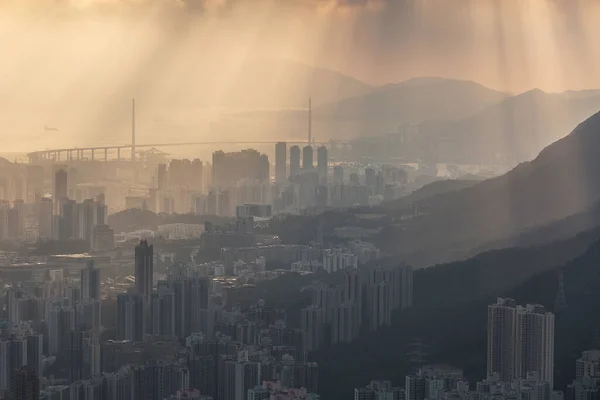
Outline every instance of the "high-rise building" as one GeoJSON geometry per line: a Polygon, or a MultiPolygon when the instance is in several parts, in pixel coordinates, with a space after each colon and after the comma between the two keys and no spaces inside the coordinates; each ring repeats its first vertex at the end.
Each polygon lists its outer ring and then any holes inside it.
{"type": "Polygon", "coordinates": [[[191,183],[190,187],[195,190],[202,192],[204,183],[203,182],[203,162],[199,159],[195,159],[192,161],[191,172],[191,183]]]}
{"type": "Polygon", "coordinates": [[[536,372],[540,381],[550,383],[551,387],[553,386],[554,357],[554,314],[547,312],[543,306],[535,304],[529,304],[524,307],[517,307],[516,318],[516,337],[515,349],[516,357],[515,362],[516,378],[525,379],[530,372],[536,372]]]}
{"type": "Polygon", "coordinates": [[[39,165],[28,165],[26,168],[26,193],[27,191],[26,201],[29,203],[34,203],[38,201],[43,195],[44,180],[44,167],[39,165]]]}
{"type": "Polygon", "coordinates": [[[135,248],[135,290],[138,295],[142,296],[145,301],[149,303],[153,287],[153,246],[148,244],[147,240],[142,240],[135,248]]]}
{"type": "Polygon", "coordinates": [[[225,361],[224,365],[223,386],[223,400],[232,400],[243,399],[247,397],[248,390],[252,389],[259,385],[260,381],[260,363],[248,361],[248,357],[246,353],[245,357],[238,355],[238,360],[225,361]]]}
{"type": "Polygon", "coordinates": [[[9,210],[8,217],[8,231],[9,237],[17,239],[17,238],[21,238],[24,236],[25,228],[25,217],[26,207],[23,200],[15,200],[13,204],[13,208],[9,210]]]}
{"type": "Polygon", "coordinates": [[[94,226],[91,244],[91,249],[95,251],[102,251],[113,250],[115,247],[115,238],[114,231],[109,225],[103,224],[98,225],[94,226]]]}
{"type": "Polygon", "coordinates": [[[270,163],[267,155],[265,154],[261,154],[259,160],[259,176],[258,180],[261,182],[265,182],[270,183],[270,163]]]}
{"type": "Polygon", "coordinates": [[[268,181],[269,177],[269,165],[267,156],[252,149],[248,149],[238,152],[226,153],[222,151],[213,152],[212,176],[213,174],[213,185],[217,187],[232,187],[237,185],[239,181],[243,180],[268,181]]]}
{"type": "Polygon", "coordinates": [[[426,377],[419,375],[407,375],[405,378],[405,400],[424,400],[426,391],[426,377]]]}
{"type": "Polygon", "coordinates": [[[314,157],[313,150],[312,146],[308,145],[303,148],[302,159],[302,169],[305,171],[311,171],[314,167],[313,163],[314,157]]]}
{"type": "Polygon", "coordinates": [[[27,349],[27,360],[26,365],[35,372],[36,376],[41,377],[43,372],[43,334],[33,334],[26,337],[27,349]]]}
{"type": "Polygon", "coordinates": [[[315,305],[311,305],[301,310],[301,329],[305,332],[306,344],[306,349],[309,351],[314,351],[319,349],[324,343],[324,336],[323,331],[326,320],[326,317],[324,309],[315,305]]]}
{"type": "Polygon", "coordinates": [[[68,197],[68,182],[67,171],[66,166],[57,166],[55,169],[53,183],[53,199],[55,203],[55,213],[59,215],[61,208],[60,204],[62,200],[68,197]]]}
{"type": "Polygon", "coordinates": [[[153,335],[175,336],[175,297],[173,291],[164,290],[160,290],[159,293],[152,294],[150,330],[153,335]]]}
{"type": "Polygon", "coordinates": [[[278,142],[275,147],[275,179],[276,183],[282,183],[287,181],[287,143],[283,142],[278,142]]]}
{"type": "Polygon", "coordinates": [[[331,335],[330,340],[330,344],[341,343],[349,343],[357,337],[357,326],[358,328],[357,320],[358,316],[356,311],[358,307],[355,303],[345,302],[334,307],[333,314],[330,325],[331,325],[330,331],[331,335]]]}
{"type": "Polygon", "coordinates": [[[391,310],[392,312],[390,297],[391,299],[391,285],[384,280],[378,280],[374,282],[370,282],[368,289],[369,296],[367,304],[368,306],[367,312],[369,316],[369,329],[375,331],[384,326],[391,325],[391,310]]]}
{"type": "Polygon", "coordinates": [[[81,292],[83,300],[100,300],[100,269],[95,266],[95,260],[90,260],[86,262],[86,267],[81,270],[81,292]]]}
{"type": "Polygon", "coordinates": [[[129,366],[124,366],[115,373],[105,373],[104,375],[105,383],[104,394],[106,398],[117,400],[129,400],[135,398],[134,391],[134,381],[135,371],[129,366]]]}
{"type": "Polygon", "coordinates": [[[511,381],[515,379],[516,375],[515,368],[516,316],[516,304],[513,299],[503,298],[498,298],[496,303],[488,306],[487,347],[487,374],[497,373],[502,381],[511,381]]]}
{"type": "Polygon", "coordinates": [[[93,233],[94,223],[96,216],[95,207],[96,205],[93,199],[87,199],[80,203],[75,203],[74,220],[74,235],[76,240],[84,240],[91,244],[91,241],[93,233]]]}
{"type": "Polygon", "coordinates": [[[399,304],[399,308],[403,310],[407,308],[412,306],[413,302],[413,268],[409,265],[402,265],[397,271],[398,277],[398,286],[400,289],[399,303],[397,303],[397,307],[399,304]]]}
{"type": "Polygon", "coordinates": [[[24,339],[17,337],[10,340],[0,340],[0,391],[4,391],[10,388],[9,387],[11,382],[12,373],[16,370],[26,365],[28,360],[27,355],[27,343],[24,339]]]}
{"type": "Polygon", "coordinates": [[[320,184],[325,185],[327,184],[328,166],[328,149],[324,146],[320,146],[317,150],[317,170],[319,177],[320,184]]]}
{"type": "Polygon", "coordinates": [[[189,388],[189,370],[185,367],[178,365],[165,362],[153,361],[142,366],[136,371],[135,384],[136,398],[147,400],[163,400],[181,388],[189,388]]]}
{"type": "Polygon", "coordinates": [[[63,351],[67,351],[69,343],[69,332],[74,329],[75,319],[74,308],[69,306],[54,306],[50,311],[49,315],[48,332],[48,347],[50,355],[57,355],[63,351]]]}
{"type": "Polygon", "coordinates": [[[344,280],[344,302],[348,303],[352,303],[356,305],[354,311],[356,315],[355,316],[353,329],[354,337],[358,337],[362,323],[362,317],[363,299],[362,292],[363,290],[362,283],[358,269],[350,269],[345,271],[344,280]]]}
{"type": "Polygon", "coordinates": [[[333,181],[335,185],[342,185],[344,182],[344,170],[342,166],[340,165],[336,165],[333,170],[333,181]]]}
{"type": "Polygon", "coordinates": [[[300,164],[301,152],[299,146],[294,145],[290,149],[290,172],[289,177],[293,177],[297,176],[300,172],[300,164]]]}
{"type": "Polygon", "coordinates": [[[271,390],[266,387],[258,386],[256,387],[248,390],[247,399],[248,400],[267,400],[270,398],[271,394],[271,390]]]}
{"type": "Polygon", "coordinates": [[[95,300],[91,299],[86,299],[75,302],[75,326],[78,328],[92,329],[98,332],[100,331],[101,321],[101,304],[99,299],[95,300]]]}
{"type": "Polygon", "coordinates": [[[145,302],[143,297],[136,293],[122,293],[117,296],[117,339],[121,340],[142,341],[146,330],[145,307],[145,302]]]}
{"type": "Polygon", "coordinates": [[[552,387],[553,381],[554,347],[554,315],[545,311],[544,306],[536,305],[517,306],[513,299],[503,298],[498,298],[497,302],[488,306],[488,355],[487,366],[488,374],[496,373],[501,381],[509,381],[526,378],[528,373],[535,372],[541,381],[548,382],[552,387]]]}
{"type": "Polygon", "coordinates": [[[4,200],[0,200],[0,240],[5,240],[9,238],[9,221],[10,203],[4,200]]]}
{"type": "Polygon", "coordinates": [[[87,379],[100,375],[100,346],[98,332],[94,330],[82,329],[77,329],[70,332],[70,346],[69,350],[70,364],[70,378],[72,382],[83,379],[87,379]]]}
{"type": "Polygon", "coordinates": [[[58,222],[58,238],[61,240],[72,240],[76,238],[75,234],[76,232],[76,220],[77,216],[76,211],[76,203],[74,200],[64,199],[60,202],[60,208],[58,222]]]}
{"type": "Polygon", "coordinates": [[[52,199],[48,198],[41,198],[39,201],[39,218],[38,222],[39,230],[39,234],[40,238],[45,239],[52,239],[54,235],[53,228],[53,212],[52,199]]]}
{"type": "Polygon", "coordinates": [[[600,350],[589,350],[583,352],[581,357],[576,362],[576,379],[591,378],[596,378],[600,377],[600,350]]]}
{"type": "Polygon", "coordinates": [[[39,399],[39,391],[40,389],[39,380],[35,373],[31,368],[23,367],[14,371],[11,378],[9,398],[11,400],[35,400],[39,399]]]}

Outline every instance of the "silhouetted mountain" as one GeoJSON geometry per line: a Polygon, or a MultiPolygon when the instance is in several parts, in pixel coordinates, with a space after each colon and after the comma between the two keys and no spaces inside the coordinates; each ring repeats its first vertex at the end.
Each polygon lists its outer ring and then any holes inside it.
{"type": "Polygon", "coordinates": [[[600,95],[591,93],[573,92],[569,95],[547,93],[536,89],[507,99],[461,121],[434,125],[424,124],[420,132],[432,142],[444,140],[445,148],[437,150],[446,153],[446,157],[455,158],[459,160],[490,161],[502,160],[515,161],[527,161],[535,157],[542,148],[559,139],[567,132],[600,109],[600,95]]]}
{"type": "Polygon", "coordinates": [[[253,109],[261,108],[261,103],[278,102],[281,107],[296,107],[302,110],[255,111],[237,115],[230,122],[232,130],[239,131],[240,124],[251,130],[266,132],[285,132],[289,137],[304,138],[306,130],[306,99],[312,92],[314,101],[323,105],[313,107],[313,132],[320,139],[346,139],[397,132],[401,125],[414,125],[408,147],[421,158],[425,155],[433,157],[441,162],[474,163],[518,162],[531,160],[546,146],[562,137],[577,125],[600,109],[600,91],[592,90],[549,93],[536,89],[515,96],[487,88],[474,82],[440,78],[417,78],[376,88],[365,87],[357,82],[351,83],[340,75],[322,70],[314,74],[299,63],[297,68],[285,67],[285,77],[298,76],[286,83],[278,81],[278,73],[268,68],[254,72],[251,67],[243,76],[266,74],[274,77],[271,89],[260,91],[251,87],[259,79],[248,79],[233,86],[240,100],[246,98],[248,93],[259,92],[253,109]],[[294,104],[283,101],[284,97],[295,100],[294,104]],[[329,103],[333,92],[335,99],[329,103]],[[264,93],[264,102],[260,93],[264,93]]]}
{"type": "Polygon", "coordinates": [[[315,117],[360,120],[364,123],[371,123],[384,122],[395,130],[399,124],[417,124],[427,120],[437,119],[448,120],[457,120],[474,114],[505,99],[509,95],[485,87],[474,82],[440,78],[416,78],[401,83],[386,85],[362,96],[347,99],[334,103],[321,106],[315,110],[315,117]]]}
{"type": "MultiPolygon", "coordinates": [[[[503,176],[487,180],[465,189],[447,193],[419,202],[421,216],[385,230],[380,236],[379,243],[384,250],[422,266],[446,260],[461,259],[472,249],[494,241],[524,232],[530,229],[587,210],[600,200],[600,160],[597,155],[600,151],[600,112],[581,124],[569,135],[544,149],[535,160],[520,165],[503,176]]],[[[404,213],[401,206],[388,212],[392,215],[404,213]]]]}
{"type": "Polygon", "coordinates": [[[536,246],[554,241],[564,240],[577,234],[594,228],[600,225],[600,203],[599,203],[584,211],[544,225],[538,226],[520,233],[493,242],[487,243],[481,247],[472,250],[474,255],[485,251],[516,246],[536,246]]]}
{"type": "Polygon", "coordinates": [[[410,194],[391,203],[384,204],[383,208],[395,207],[395,208],[404,206],[410,208],[417,202],[421,201],[446,193],[463,189],[472,186],[481,181],[481,179],[457,179],[455,180],[449,179],[439,180],[425,185],[419,189],[414,191],[410,194]]]}
{"type": "Polygon", "coordinates": [[[241,65],[237,77],[228,86],[230,90],[224,93],[218,93],[219,98],[217,101],[222,105],[239,108],[262,109],[308,108],[308,97],[312,97],[314,104],[320,104],[356,96],[360,96],[373,90],[371,86],[356,79],[335,71],[286,60],[262,59],[263,60],[252,59],[241,65]]]}
{"type": "Polygon", "coordinates": [[[317,354],[321,376],[320,393],[328,398],[339,399],[347,397],[353,388],[365,385],[372,379],[389,379],[401,386],[405,374],[411,373],[413,368],[408,359],[409,343],[417,338],[427,345],[427,362],[449,364],[463,368],[467,378],[474,382],[485,377],[487,306],[498,296],[510,296],[522,304],[533,303],[542,304],[552,311],[558,287],[557,267],[564,264],[564,279],[568,310],[557,315],[555,331],[555,388],[562,389],[574,377],[576,360],[582,350],[593,347],[600,325],[596,319],[588,317],[600,313],[600,244],[598,240],[599,228],[582,236],[563,242],[532,249],[508,249],[480,256],[465,262],[450,264],[416,272],[414,279],[415,306],[396,316],[392,327],[368,334],[351,344],[335,346],[317,354]],[[565,257],[576,257],[566,263],[565,257]],[[559,255],[554,263],[551,257],[559,255]],[[582,246],[591,244],[587,250],[582,246]]]}

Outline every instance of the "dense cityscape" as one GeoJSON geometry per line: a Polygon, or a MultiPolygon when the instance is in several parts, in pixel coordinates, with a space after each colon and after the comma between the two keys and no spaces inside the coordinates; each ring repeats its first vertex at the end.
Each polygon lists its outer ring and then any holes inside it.
{"type": "Polygon", "coordinates": [[[525,400],[600,400],[600,94],[600,55],[593,39],[600,35],[600,5],[594,0],[452,0],[66,0],[62,1],[0,0],[0,42],[5,56],[0,64],[0,279],[0,400],[525,400]]]}
{"type": "MultiPolygon", "coordinates": [[[[275,143],[274,172],[267,155],[251,149],[228,153],[216,150],[211,161],[170,159],[157,152],[137,154],[132,144],[132,160],[71,159],[8,165],[3,174],[2,240],[3,246],[4,318],[0,348],[0,390],[9,398],[27,398],[60,399],[320,399],[319,363],[311,356],[325,348],[355,341],[362,335],[389,327],[394,315],[413,306],[413,267],[385,262],[389,256],[368,240],[390,223],[388,216],[374,213],[375,206],[407,196],[407,185],[431,169],[387,164],[336,163],[329,159],[327,146],[314,147],[275,143]],[[275,228],[293,218],[315,218],[349,208],[369,210],[357,215],[356,226],[314,224],[307,243],[283,243],[275,228]],[[277,284],[286,277],[309,277],[301,291],[308,293],[306,304],[283,308],[281,300],[263,292],[266,284],[277,284]],[[148,213],[168,219],[177,216],[184,222],[164,223],[152,229],[139,229],[148,213]],[[108,220],[132,219],[128,232],[115,232],[108,220]]],[[[487,342],[487,378],[470,386],[460,367],[426,363],[426,351],[413,351],[414,373],[405,376],[405,386],[393,386],[390,380],[376,380],[354,390],[354,399],[515,399],[564,400],[563,391],[554,391],[554,315],[538,304],[518,305],[510,298],[500,298],[488,307],[487,342]]],[[[596,389],[592,382],[600,364],[599,351],[589,350],[577,363],[577,379],[568,389],[568,399],[588,398],[596,389]]],[[[417,202],[404,218],[419,218],[417,202]]]]}
{"type": "Polygon", "coordinates": [[[334,243],[325,237],[322,226],[316,227],[310,244],[283,244],[278,235],[268,233],[269,220],[294,215],[317,215],[334,208],[374,205],[400,197],[404,192],[408,174],[401,168],[388,165],[362,168],[329,162],[327,146],[318,146],[315,157],[312,145],[301,147],[280,142],[275,145],[275,170],[273,175],[268,157],[252,149],[229,153],[215,151],[211,163],[173,159],[167,162],[158,154],[138,156],[133,143],[131,160],[69,159],[63,163],[55,159],[36,164],[12,164],[3,177],[2,240],[8,250],[3,252],[2,278],[5,283],[1,390],[13,397],[39,390],[39,399],[159,399],[174,398],[265,399],[276,393],[279,398],[319,398],[319,366],[309,356],[325,346],[352,342],[364,331],[375,331],[391,324],[392,313],[412,306],[413,272],[409,265],[386,267],[377,264],[383,253],[372,243],[362,240],[378,229],[378,218],[367,218],[372,227],[336,227],[334,243]],[[296,316],[288,318],[287,311],[260,298],[258,284],[287,275],[335,275],[339,285],[318,278],[306,288],[312,299],[296,316]],[[108,215],[147,212],[197,221],[196,216],[221,216],[223,222],[188,223],[182,222],[160,225],[155,230],[141,229],[117,233],[108,223],[108,215]],[[175,253],[153,248],[153,239],[179,248],[175,253]],[[81,253],[49,254],[57,247],[83,249],[81,253]],[[193,243],[186,259],[177,254],[193,243]],[[216,259],[205,259],[215,253],[216,259]]]}

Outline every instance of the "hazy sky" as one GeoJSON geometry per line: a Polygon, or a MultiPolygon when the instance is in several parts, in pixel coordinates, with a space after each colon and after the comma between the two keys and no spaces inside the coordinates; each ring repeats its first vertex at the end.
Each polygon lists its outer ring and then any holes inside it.
{"type": "MultiPolygon", "coordinates": [[[[47,145],[42,124],[69,126],[71,139],[77,129],[86,127],[88,134],[114,143],[114,136],[102,137],[102,129],[122,129],[128,114],[127,102],[133,95],[157,106],[171,104],[183,121],[194,111],[175,104],[196,104],[200,95],[214,100],[231,89],[244,74],[242,61],[252,58],[285,58],[340,71],[374,85],[400,81],[414,76],[440,76],[474,80],[491,87],[516,92],[538,87],[548,91],[591,88],[600,88],[600,49],[595,42],[600,36],[600,1],[592,0],[0,0],[0,44],[3,54],[0,64],[0,122],[9,138],[17,132],[24,142],[39,140],[47,145]],[[101,127],[94,131],[89,125],[101,127]]],[[[152,115],[155,122],[164,116],[152,115]]]]}

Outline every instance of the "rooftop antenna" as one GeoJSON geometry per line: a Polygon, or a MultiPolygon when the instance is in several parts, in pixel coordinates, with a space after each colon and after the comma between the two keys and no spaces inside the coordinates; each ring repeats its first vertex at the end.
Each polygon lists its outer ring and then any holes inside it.
{"type": "Polygon", "coordinates": [[[131,161],[135,161],[136,152],[135,131],[135,99],[133,99],[132,102],[132,144],[131,161]]]}
{"type": "Polygon", "coordinates": [[[309,96],[308,120],[308,145],[310,146],[312,143],[312,100],[309,96]]]}

